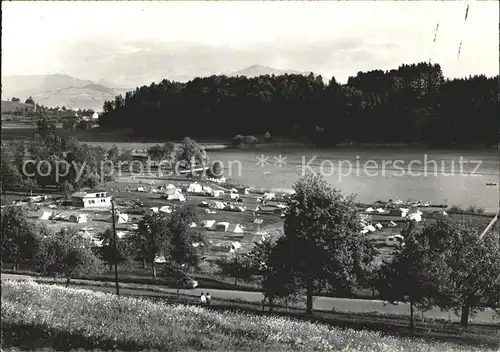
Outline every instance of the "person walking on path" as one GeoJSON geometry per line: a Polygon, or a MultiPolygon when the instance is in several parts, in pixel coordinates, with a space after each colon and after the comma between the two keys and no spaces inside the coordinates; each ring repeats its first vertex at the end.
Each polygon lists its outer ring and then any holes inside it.
{"type": "Polygon", "coordinates": [[[206,302],[207,306],[210,306],[211,302],[211,297],[209,293],[207,293],[206,296],[206,302]]]}
{"type": "Polygon", "coordinates": [[[200,296],[201,304],[202,306],[206,304],[206,297],[203,292],[202,294],[201,292],[201,298],[200,296]]]}

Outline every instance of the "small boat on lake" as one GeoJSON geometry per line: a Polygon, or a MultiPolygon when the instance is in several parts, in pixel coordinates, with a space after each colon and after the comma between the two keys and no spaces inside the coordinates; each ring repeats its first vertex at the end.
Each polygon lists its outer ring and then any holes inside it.
{"type": "Polygon", "coordinates": [[[498,182],[494,181],[489,181],[485,183],[487,184],[485,185],[490,186],[498,186],[498,182]]]}

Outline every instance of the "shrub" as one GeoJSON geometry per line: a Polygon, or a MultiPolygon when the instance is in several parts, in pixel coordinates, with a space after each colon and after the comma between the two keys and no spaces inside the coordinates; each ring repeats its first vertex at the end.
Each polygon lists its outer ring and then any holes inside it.
{"type": "Polygon", "coordinates": [[[265,142],[269,143],[270,141],[271,143],[271,134],[268,132],[267,132],[264,134],[264,138],[265,142]]]}
{"type": "Polygon", "coordinates": [[[239,134],[234,137],[233,137],[232,141],[232,145],[234,146],[238,146],[245,143],[245,137],[239,134]]]}
{"type": "Polygon", "coordinates": [[[245,144],[252,145],[257,143],[258,141],[259,140],[255,137],[251,135],[247,135],[249,136],[245,136],[244,141],[245,144]]]}

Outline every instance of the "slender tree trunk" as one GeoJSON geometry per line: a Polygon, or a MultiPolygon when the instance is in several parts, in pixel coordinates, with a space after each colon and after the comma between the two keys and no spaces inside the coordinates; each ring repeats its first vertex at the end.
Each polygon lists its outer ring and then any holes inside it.
{"type": "Polygon", "coordinates": [[[269,311],[270,313],[273,312],[274,302],[273,298],[271,297],[269,297],[269,311]]]}
{"type": "Polygon", "coordinates": [[[410,300],[410,330],[413,331],[415,330],[414,321],[414,307],[413,302],[414,301],[410,300]]]}
{"type": "Polygon", "coordinates": [[[66,282],[66,287],[69,287],[70,283],[70,279],[68,276],[66,282]]]}
{"type": "Polygon", "coordinates": [[[146,261],[143,257],[142,262],[142,268],[145,269],[146,267],[146,261]]]}
{"type": "Polygon", "coordinates": [[[235,280],[234,285],[236,289],[237,286],[237,277],[235,277],[235,280]]]}
{"type": "Polygon", "coordinates": [[[309,277],[307,280],[306,287],[307,304],[306,305],[306,314],[311,314],[313,309],[313,288],[312,281],[309,277]]]}
{"type": "Polygon", "coordinates": [[[113,268],[113,264],[109,264],[109,269],[111,272],[113,268]]]}
{"type": "Polygon", "coordinates": [[[470,306],[466,304],[465,303],[462,307],[461,316],[460,322],[463,327],[467,328],[468,324],[469,315],[470,311],[470,306]]]}
{"type": "Polygon", "coordinates": [[[153,279],[156,279],[156,266],[154,260],[153,261],[151,266],[152,268],[152,273],[153,279]]]}
{"type": "Polygon", "coordinates": [[[12,270],[15,271],[16,271],[16,267],[17,267],[16,261],[15,260],[12,264],[12,270]]]}

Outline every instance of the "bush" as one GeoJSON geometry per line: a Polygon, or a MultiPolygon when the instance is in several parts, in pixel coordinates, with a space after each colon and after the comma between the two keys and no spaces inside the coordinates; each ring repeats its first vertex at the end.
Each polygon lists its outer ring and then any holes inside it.
{"type": "Polygon", "coordinates": [[[232,144],[233,146],[237,146],[241,145],[245,143],[245,137],[239,134],[232,138],[232,144]]]}
{"type": "Polygon", "coordinates": [[[244,143],[250,145],[256,144],[258,141],[259,140],[255,137],[251,135],[249,135],[244,138],[244,143]]]}
{"type": "Polygon", "coordinates": [[[269,143],[270,141],[271,143],[271,134],[268,132],[267,132],[264,134],[264,138],[265,142],[269,143]]]}

